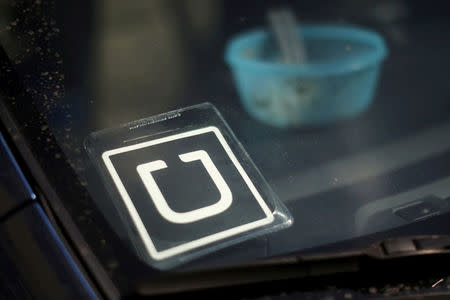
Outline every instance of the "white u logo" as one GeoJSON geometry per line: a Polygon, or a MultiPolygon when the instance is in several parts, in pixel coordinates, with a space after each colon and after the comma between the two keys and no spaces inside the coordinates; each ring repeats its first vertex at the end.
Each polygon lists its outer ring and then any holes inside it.
{"type": "Polygon", "coordinates": [[[183,213],[176,212],[170,208],[153,177],[151,172],[167,168],[167,164],[162,160],[158,160],[136,166],[137,171],[145,186],[159,213],[167,220],[173,223],[182,224],[190,223],[204,219],[220,213],[228,209],[232,203],[232,194],[227,184],[206,151],[201,150],[178,155],[183,162],[190,162],[200,160],[220,192],[220,197],[219,201],[211,205],[183,213]]]}

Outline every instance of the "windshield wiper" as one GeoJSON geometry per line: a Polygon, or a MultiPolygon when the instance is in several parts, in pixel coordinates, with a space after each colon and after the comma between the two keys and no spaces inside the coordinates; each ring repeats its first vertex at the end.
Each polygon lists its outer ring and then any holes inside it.
{"type": "Polygon", "coordinates": [[[136,295],[146,296],[187,292],[208,289],[220,289],[231,287],[294,279],[365,272],[376,273],[381,270],[391,275],[402,273],[411,274],[411,269],[420,270],[420,274],[426,274],[427,265],[435,274],[441,267],[445,272],[450,261],[450,236],[431,235],[396,238],[389,239],[375,243],[363,249],[342,252],[307,255],[292,254],[263,260],[243,265],[237,265],[214,269],[188,272],[176,272],[161,274],[156,277],[147,279],[136,286],[136,295]]]}

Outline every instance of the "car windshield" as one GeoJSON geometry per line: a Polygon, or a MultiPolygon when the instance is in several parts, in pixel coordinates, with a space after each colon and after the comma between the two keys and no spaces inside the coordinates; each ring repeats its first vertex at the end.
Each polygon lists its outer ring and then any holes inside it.
{"type": "Polygon", "coordinates": [[[432,2],[397,0],[286,1],[281,7],[279,1],[192,0],[186,1],[34,1],[0,1],[1,86],[2,118],[11,117],[58,199],[48,203],[58,219],[59,207],[66,211],[94,256],[113,279],[123,285],[127,280],[152,274],[244,262],[335,244],[370,236],[371,240],[406,235],[447,233],[432,222],[437,218],[448,218],[450,210],[450,37],[450,20],[445,0],[432,2]],[[224,229],[244,228],[247,220],[259,220],[258,213],[272,223],[240,233],[232,242],[215,245],[224,229]],[[162,122],[153,124],[149,132],[164,137],[156,140],[143,131],[137,137],[123,130],[159,114],[162,122]],[[142,200],[132,198],[134,212],[116,203],[129,204],[121,192],[120,184],[134,190],[149,191],[142,200]],[[166,156],[137,159],[150,145],[166,156]],[[156,248],[154,253],[139,246],[149,236],[156,248]],[[120,148],[133,138],[143,139],[136,148],[120,148]],[[230,173],[219,163],[220,155],[229,160],[230,173]],[[162,255],[173,246],[190,248],[162,255]],[[187,227],[210,218],[208,226],[187,227]],[[173,263],[160,265],[167,257],[176,258],[173,263]],[[198,164],[198,174],[185,169],[198,164]],[[212,143],[197,149],[190,144],[212,143]],[[177,198],[197,200],[175,203],[177,198]],[[172,117],[180,119],[178,123],[168,123],[172,117]],[[117,171],[122,183],[113,180],[117,171]],[[178,154],[171,165],[169,155],[178,154]],[[118,154],[138,149],[128,156],[118,154]],[[164,171],[180,168],[167,176],[164,171]],[[115,172],[105,165],[109,160],[115,172]],[[135,223],[136,213],[142,222],[135,223]],[[195,256],[184,256],[196,250],[195,256]]]}

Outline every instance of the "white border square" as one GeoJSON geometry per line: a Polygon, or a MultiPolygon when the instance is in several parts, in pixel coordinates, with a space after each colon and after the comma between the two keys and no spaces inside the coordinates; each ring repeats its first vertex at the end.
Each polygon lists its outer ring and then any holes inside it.
{"type": "Polygon", "coordinates": [[[232,151],[218,128],[213,126],[203,128],[189,131],[133,145],[110,150],[106,151],[102,154],[102,158],[117,188],[137,230],[142,240],[149,255],[156,260],[162,260],[191,250],[232,236],[247,231],[272,223],[275,218],[272,213],[232,151]],[[111,161],[110,156],[117,154],[168,142],[197,135],[203,134],[209,132],[213,132],[221,144],[236,168],[244,180],[266,216],[265,218],[235,227],[195,240],[161,251],[157,251],[152,241],[149,233],[146,229],[133,202],[127,192],[120,178],[111,161]]]}

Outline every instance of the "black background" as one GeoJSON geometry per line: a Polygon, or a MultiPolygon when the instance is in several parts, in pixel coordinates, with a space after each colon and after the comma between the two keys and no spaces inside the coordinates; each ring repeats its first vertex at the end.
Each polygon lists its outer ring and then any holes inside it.
{"type": "Polygon", "coordinates": [[[213,132],[206,133],[117,154],[110,156],[111,160],[138,212],[156,248],[160,251],[235,227],[265,218],[265,214],[213,132]],[[168,167],[151,173],[169,205],[174,211],[183,212],[214,204],[219,200],[220,194],[209,176],[200,161],[185,163],[180,160],[178,155],[198,150],[206,150],[232,192],[233,198],[231,206],[224,212],[199,221],[185,224],[175,224],[164,219],[157,211],[136,169],[138,165],[162,159],[168,167]]]}

